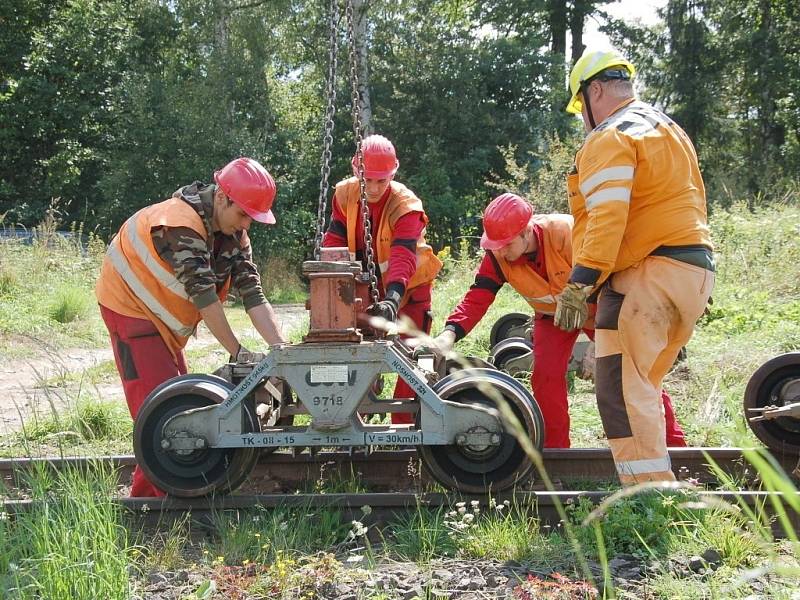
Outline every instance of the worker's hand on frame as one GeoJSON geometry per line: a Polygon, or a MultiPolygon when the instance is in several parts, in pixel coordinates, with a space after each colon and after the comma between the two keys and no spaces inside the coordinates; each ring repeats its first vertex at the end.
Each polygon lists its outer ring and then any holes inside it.
{"type": "Polygon", "coordinates": [[[554,318],[554,322],[556,326],[565,331],[572,331],[580,328],[584,323],[588,316],[588,308],[587,299],[593,289],[591,285],[587,285],[574,282],[570,282],[565,287],[562,292],[557,298],[557,304],[554,318]]]}
{"type": "Polygon", "coordinates": [[[264,359],[265,355],[264,353],[256,352],[252,352],[240,344],[239,349],[236,356],[231,355],[229,362],[234,363],[257,363],[264,359]]]}
{"type": "Polygon", "coordinates": [[[455,336],[453,332],[449,330],[445,330],[435,338],[419,344],[414,350],[413,354],[413,358],[417,359],[421,356],[433,354],[437,359],[445,358],[452,349],[455,341],[455,336]]]}
{"type": "Polygon", "coordinates": [[[398,305],[393,299],[386,299],[370,305],[367,309],[367,313],[372,316],[379,317],[391,322],[397,321],[398,305]]]}

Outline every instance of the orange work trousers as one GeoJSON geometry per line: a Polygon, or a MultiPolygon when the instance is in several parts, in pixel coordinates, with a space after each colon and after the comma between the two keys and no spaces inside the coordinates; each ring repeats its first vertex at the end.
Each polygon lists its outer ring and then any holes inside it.
{"type": "MultiPolygon", "coordinates": [[[[537,316],[534,320],[532,336],[533,344],[533,370],[531,376],[531,387],[535,399],[541,410],[544,422],[544,448],[570,448],[570,419],[568,409],[568,392],[566,376],[569,361],[576,341],[581,331],[594,341],[595,335],[593,319],[589,319],[590,326],[581,330],[563,331],[555,325],[550,315],[537,316]]],[[[661,390],[661,398],[664,410],[664,421],[666,442],[669,447],[686,447],[684,433],[677,420],[669,396],[665,390],[661,390]]]]}
{"type": "Polygon", "coordinates": [[[689,341],[698,318],[703,314],[716,279],[712,271],[662,256],[650,256],[634,266],[613,274],[600,293],[596,322],[596,390],[599,410],[621,483],[625,486],[647,481],[674,481],[665,438],[663,405],[661,399],[662,380],[674,362],[680,350],[689,341]]]}

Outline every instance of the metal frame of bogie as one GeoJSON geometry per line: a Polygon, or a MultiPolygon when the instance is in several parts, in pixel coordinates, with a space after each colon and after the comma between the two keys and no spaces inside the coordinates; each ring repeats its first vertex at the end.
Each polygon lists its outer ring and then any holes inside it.
{"type": "Polygon", "coordinates": [[[166,383],[151,394],[137,419],[135,438],[136,457],[147,475],[173,495],[194,496],[216,491],[228,492],[242,482],[256,463],[259,448],[296,447],[417,446],[425,469],[442,485],[472,494],[506,489],[529,477],[533,465],[503,421],[495,407],[505,400],[533,446],[541,450],[544,435],[541,413],[529,390],[507,374],[487,368],[470,368],[455,372],[436,382],[436,376],[415,363],[402,343],[388,340],[357,343],[314,343],[275,346],[261,362],[249,365],[229,365],[222,372],[233,380],[243,377],[236,386],[225,378],[208,375],[186,375],[166,383]],[[412,387],[418,398],[397,401],[377,399],[371,387],[381,373],[395,373],[412,387]],[[361,415],[390,412],[416,413],[415,425],[366,424],[361,415]],[[269,405],[274,425],[264,425],[255,417],[256,403],[269,405]],[[285,381],[297,395],[297,402],[290,402],[291,394],[280,396],[272,381],[285,381]],[[313,421],[306,427],[289,425],[294,414],[308,413],[313,421]],[[201,470],[213,466],[210,477],[201,470]],[[226,464],[233,472],[223,473],[226,464]]]}

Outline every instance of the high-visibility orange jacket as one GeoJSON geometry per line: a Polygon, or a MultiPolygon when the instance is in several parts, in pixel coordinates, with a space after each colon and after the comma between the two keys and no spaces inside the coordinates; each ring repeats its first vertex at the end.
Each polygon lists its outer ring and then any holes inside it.
{"type": "Polygon", "coordinates": [[[539,314],[551,315],[555,313],[556,303],[555,296],[561,293],[567,282],[572,266],[572,247],[571,240],[573,220],[571,216],[559,214],[545,214],[533,216],[533,222],[541,227],[544,259],[548,278],[543,277],[536,272],[529,261],[515,261],[511,263],[494,253],[494,256],[506,280],[531,306],[539,314]]]}
{"type": "MultiPolygon", "coordinates": [[[[182,350],[201,319],[200,313],[187,294],[184,285],[176,278],[173,268],[159,256],[154,246],[151,234],[152,228],[165,226],[190,228],[205,240],[209,236],[199,214],[188,204],[179,198],[174,197],[160,203],[143,208],[128,219],[110,244],[103,262],[95,290],[97,299],[100,304],[122,315],[149,320],[155,325],[171,352],[175,354],[182,350]]],[[[225,299],[230,283],[230,278],[217,293],[221,301],[225,299]]]]}
{"type": "MultiPolygon", "coordinates": [[[[410,190],[399,182],[391,181],[389,197],[381,215],[380,221],[372,234],[376,238],[377,265],[382,274],[388,272],[394,225],[399,218],[408,213],[414,211],[421,213],[427,226],[428,218],[424,212],[421,200],[410,190]]],[[[360,208],[360,191],[358,178],[352,177],[339,182],[336,187],[335,197],[341,211],[346,217],[348,249],[353,257],[356,253],[358,216],[360,208]]],[[[417,268],[407,285],[401,304],[405,304],[411,291],[415,288],[432,282],[442,267],[442,263],[425,240],[424,229],[417,241],[416,256],[417,268]]]]}
{"type": "Polygon", "coordinates": [[[590,133],[576,156],[575,165],[567,180],[570,210],[575,219],[572,238],[574,268],[569,280],[589,284],[599,284],[611,274],[634,265],[662,246],[711,246],[707,221],[705,191],[694,147],[685,132],[667,116],[648,104],[630,99],[622,104],[590,133]]]}

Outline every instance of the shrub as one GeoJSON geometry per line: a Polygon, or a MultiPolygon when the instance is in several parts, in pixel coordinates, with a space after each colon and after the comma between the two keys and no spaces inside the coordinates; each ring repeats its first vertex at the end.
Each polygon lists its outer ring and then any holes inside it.
{"type": "Polygon", "coordinates": [[[296,266],[291,264],[285,257],[271,257],[258,266],[261,274],[262,287],[265,295],[271,303],[278,304],[296,303],[305,301],[307,294],[306,285],[299,275],[296,266]]]}
{"type": "Polygon", "coordinates": [[[63,324],[69,323],[82,318],[88,314],[91,303],[86,290],[75,286],[62,286],[57,289],[54,295],[49,312],[51,319],[63,324]]]}
{"type": "Polygon", "coordinates": [[[19,279],[16,273],[3,267],[4,268],[0,268],[0,295],[7,295],[12,293],[19,285],[19,279]]]}
{"type": "Polygon", "coordinates": [[[132,422],[121,404],[108,401],[86,400],[79,403],[72,418],[74,419],[74,429],[85,439],[119,439],[130,433],[132,422]]]}

